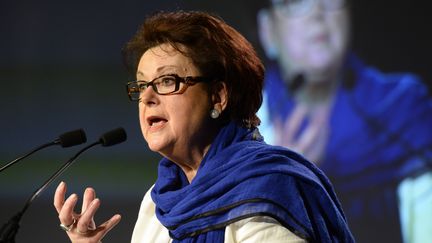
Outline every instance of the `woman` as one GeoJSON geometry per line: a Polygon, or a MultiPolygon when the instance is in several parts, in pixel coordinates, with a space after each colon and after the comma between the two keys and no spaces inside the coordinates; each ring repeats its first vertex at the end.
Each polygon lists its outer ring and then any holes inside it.
{"type": "MultiPolygon", "coordinates": [[[[263,66],[252,47],[239,33],[218,18],[201,12],[180,12],[160,13],[149,17],[124,49],[126,63],[136,74],[137,81],[128,83],[128,92],[131,100],[139,101],[139,116],[142,133],[151,150],[160,153],[164,158],[160,161],[157,181],[144,197],[131,242],[285,242],[289,240],[296,242],[353,242],[352,237],[337,199],[328,180],[315,166],[290,150],[265,144],[257,129],[259,122],[256,113],[262,101],[263,66]]],[[[84,195],[82,214],[73,213],[77,198],[73,195],[65,200],[66,187],[62,182],[56,191],[54,201],[62,227],[73,242],[98,242],[121,218],[117,215],[96,228],[93,217],[100,203],[92,189],[88,189],[84,195]]]]}
{"type": "Polygon", "coordinates": [[[432,138],[432,102],[424,86],[413,74],[401,73],[386,74],[366,65],[356,56],[349,51],[350,25],[350,0],[332,0],[328,1],[314,0],[284,1],[272,0],[269,7],[258,13],[260,40],[268,58],[274,62],[267,66],[264,104],[259,113],[263,121],[261,131],[267,143],[285,146],[302,154],[321,168],[333,183],[349,221],[351,230],[359,242],[402,242],[399,220],[400,216],[405,229],[405,241],[413,242],[413,228],[420,229],[426,240],[430,238],[430,225],[427,221],[415,223],[419,219],[425,217],[412,212],[431,212],[424,205],[431,205],[432,197],[430,193],[431,175],[424,172],[430,170],[432,138]],[[418,178],[421,182],[410,182],[410,190],[403,182],[398,199],[396,192],[400,181],[408,177],[418,178]],[[404,196],[419,198],[405,203],[404,196]],[[398,206],[403,210],[399,217],[398,206]]]}

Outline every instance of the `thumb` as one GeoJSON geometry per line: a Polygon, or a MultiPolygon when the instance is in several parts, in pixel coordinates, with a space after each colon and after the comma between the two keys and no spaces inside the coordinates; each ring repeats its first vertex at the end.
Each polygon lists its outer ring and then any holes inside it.
{"type": "Polygon", "coordinates": [[[98,226],[96,230],[95,230],[97,238],[101,239],[113,228],[119,223],[121,219],[121,215],[117,214],[111,218],[99,226],[98,226]]]}

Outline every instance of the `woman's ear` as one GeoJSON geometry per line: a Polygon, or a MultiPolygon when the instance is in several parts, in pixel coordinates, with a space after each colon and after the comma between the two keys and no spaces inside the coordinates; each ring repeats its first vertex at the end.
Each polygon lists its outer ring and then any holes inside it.
{"type": "Polygon", "coordinates": [[[220,112],[224,111],[226,109],[228,102],[228,92],[227,87],[225,82],[220,81],[215,84],[214,85],[212,95],[213,109],[215,109],[219,111],[220,112]]]}
{"type": "Polygon", "coordinates": [[[275,60],[277,58],[277,54],[278,52],[276,43],[275,36],[274,26],[271,14],[268,9],[260,9],[257,15],[258,33],[260,42],[262,47],[265,52],[267,57],[271,60],[275,60]]]}

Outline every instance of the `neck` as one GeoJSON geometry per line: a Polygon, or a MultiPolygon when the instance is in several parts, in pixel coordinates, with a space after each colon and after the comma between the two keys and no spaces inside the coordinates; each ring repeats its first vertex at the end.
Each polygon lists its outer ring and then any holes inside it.
{"type": "Polygon", "coordinates": [[[325,67],[319,68],[300,68],[293,66],[287,69],[282,69],[282,74],[286,80],[291,80],[291,81],[300,75],[303,79],[299,86],[293,92],[294,98],[297,102],[303,105],[312,107],[325,105],[331,102],[339,83],[342,77],[341,73],[342,67],[342,62],[336,62],[325,67]],[[286,70],[291,70],[291,72],[287,72],[286,70]]]}
{"type": "Polygon", "coordinates": [[[175,146],[171,147],[171,150],[165,151],[161,155],[167,158],[179,166],[186,176],[190,184],[197,173],[203,159],[209,149],[219,130],[217,126],[210,126],[205,130],[198,131],[196,136],[187,140],[176,141],[177,144],[181,144],[181,146],[175,146]]]}
{"type": "Polygon", "coordinates": [[[301,87],[299,89],[295,94],[295,98],[297,102],[302,103],[309,106],[314,106],[328,103],[331,101],[338,83],[337,79],[330,81],[321,81],[315,82],[305,81],[305,84],[301,87]]]}
{"type": "Polygon", "coordinates": [[[202,161],[210,146],[211,145],[209,145],[199,149],[198,148],[194,149],[190,147],[189,147],[188,151],[184,151],[181,155],[182,156],[170,155],[172,156],[162,155],[167,158],[173,162],[178,166],[179,166],[188,179],[189,183],[191,183],[197,173],[202,161]]]}
{"type": "Polygon", "coordinates": [[[337,88],[338,84],[341,79],[339,72],[326,70],[325,72],[315,72],[309,73],[307,72],[302,75],[303,79],[301,84],[298,88],[294,93],[294,98],[296,102],[306,106],[312,107],[325,105],[331,103],[333,97],[337,88]]]}
{"type": "Polygon", "coordinates": [[[189,182],[190,184],[195,176],[196,176],[198,169],[199,166],[195,167],[183,167],[185,166],[181,167],[181,168],[185,174],[189,182]]]}

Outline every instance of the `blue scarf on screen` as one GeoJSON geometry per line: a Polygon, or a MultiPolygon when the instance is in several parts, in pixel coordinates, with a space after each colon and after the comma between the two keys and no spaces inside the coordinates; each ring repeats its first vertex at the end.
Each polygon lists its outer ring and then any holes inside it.
{"type": "Polygon", "coordinates": [[[269,216],[277,220],[285,227],[297,235],[312,242],[350,242],[354,241],[339,203],[328,180],[318,168],[297,154],[287,149],[268,145],[264,143],[257,129],[247,129],[239,126],[231,122],[220,131],[203,160],[196,176],[190,184],[181,169],[175,164],[167,159],[162,159],[159,165],[158,178],[151,193],[152,198],[156,205],[156,214],[158,219],[169,231],[175,242],[224,242],[225,226],[242,219],[254,216],[269,216]]]}

